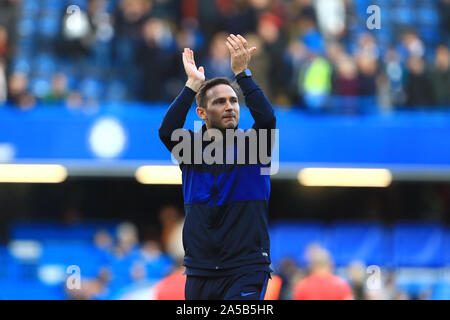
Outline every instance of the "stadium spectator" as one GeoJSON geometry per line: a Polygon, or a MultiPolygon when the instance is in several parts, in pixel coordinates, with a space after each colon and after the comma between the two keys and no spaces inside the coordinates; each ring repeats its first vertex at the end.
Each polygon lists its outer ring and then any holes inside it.
{"type": "Polygon", "coordinates": [[[442,106],[450,106],[450,56],[448,47],[441,45],[436,48],[435,53],[434,67],[430,74],[431,81],[431,85],[433,92],[435,105],[442,106]]]}
{"type": "Polygon", "coordinates": [[[28,78],[26,74],[17,72],[12,74],[9,78],[8,85],[8,103],[21,109],[30,109],[35,105],[36,101],[35,97],[30,93],[28,91],[28,78]]]}
{"type": "Polygon", "coordinates": [[[269,59],[269,75],[267,79],[269,85],[267,95],[274,98],[274,104],[285,103],[287,102],[285,97],[287,93],[286,88],[289,83],[289,79],[287,76],[287,67],[285,61],[285,53],[284,49],[287,42],[286,34],[283,30],[283,21],[279,16],[272,13],[264,13],[259,16],[257,27],[257,33],[262,41],[263,46],[257,49],[266,52],[269,59]]]}
{"type": "Polygon", "coordinates": [[[298,282],[305,277],[304,270],[300,269],[292,258],[288,257],[284,257],[281,261],[278,269],[276,274],[280,277],[282,285],[280,289],[279,298],[281,300],[292,300],[293,289],[298,282]]]}
{"type": "Polygon", "coordinates": [[[218,6],[220,14],[220,22],[222,29],[231,34],[243,34],[255,31],[255,27],[257,23],[258,16],[257,11],[248,0],[239,0],[229,1],[226,0],[222,1],[217,1],[218,6]]]}
{"type": "Polygon", "coordinates": [[[269,100],[273,99],[272,93],[270,89],[270,85],[269,81],[271,73],[270,72],[270,57],[268,53],[263,46],[261,37],[254,33],[243,36],[248,40],[249,47],[253,47],[260,48],[253,54],[251,62],[250,60],[249,68],[253,70],[258,70],[258,73],[253,76],[254,80],[265,93],[269,100]]]}
{"type": "Polygon", "coordinates": [[[16,29],[17,21],[19,17],[20,13],[20,8],[21,2],[16,0],[4,0],[0,2],[0,58],[4,57],[8,63],[15,53],[15,47],[17,40],[17,34],[16,29]]]}
{"type": "Polygon", "coordinates": [[[144,281],[151,279],[159,279],[167,275],[172,271],[173,263],[172,259],[171,259],[161,251],[161,248],[159,242],[153,239],[148,239],[140,246],[138,255],[132,265],[131,270],[131,276],[135,282],[144,281]]]}
{"type": "Polygon", "coordinates": [[[282,279],[280,276],[273,274],[269,280],[268,283],[264,300],[279,300],[282,286],[282,279]]]}
{"type": "Polygon", "coordinates": [[[408,59],[407,63],[406,88],[406,106],[429,106],[433,104],[432,87],[429,78],[427,74],[425,61],[419,56],[413,56],[408,59]]]}
{"type": "Polygon", "coordinates": [[[0,58],[6,58],[8,55],[10,50],[8,42],[8,33],[6,28],[0,25],[0,58]]]}
{"type": "Polygon", "coordinates": [[[112,290],[116,290],[127,285],[128,284],[133,282],[133,277],[136,277],[136,270],[133,270],[134,262],[139,258],[139,249],[137,228],[132,223],[122,223],[117,228],[117,242],[113,250],[113,255],[111,259],[110,269],[111,275],[111,281],[109,285],[112,290]]]}
{"type": "Polygon", "coordinates": [[[404,86],[405,73],[405,69],[400,60],[400,56],[398,52],[392,48],[389,48],[386,52],[383,59],[384,69],[388,83],[389,89],[389,100],[388,104],[393,105],[404,105],[406,100],[406,96],[404,86]]]}
{"type": "Polygon", "coordinates": [[[346,270],[355,300],[366,300],[365,284],[366,278],[366,267],[364,263],[359,261],[355,261],[350,263],[346,270]]]}
{"type": "Polygon", "coordinates": [[[303,97],[307,108],[313,111],[324,111],[327,107],[328,100],[332,89],[332,69],[327,59],[313,54],[308,57],[308,62],[303,65],[300,71],[298,82],[299,89],[299,95],[303,97]]]}
{"type": "Polygon", "coordinates": [[[66,285],[64,288],[68,299],[75,300],[102,300],[106,298],[109,292],[108,286],[111,276],[110,271],[106,268],[101,268],[97,277],[92,279],[81,279],[81,284],[80,289],[72,290],[68,289],[66,285]]]}
{"type": "Polygon", "coordinates": [[[447,46],[450,46],[450,0],[440,0],[438,8],[439,9],[441,24],[443,38],[447,46]]]}
{"type": "Polygon", "coordinates": [[[359,95],[360,91],[360,82],[358,78],[358,72],[357,67],[352,59],[348,56],[344,56],[337,61],[336,69],[334,77],[333,86],[333,93],[337,95],[346,96],[355,96],[359,95]]]}
{"type": "Polygon", "coordinates": [[[114,241],[112,237],[109,233],[108,231],[101,229],[96,232],[94,236],[94,244],[97,249],[105,255],[105,257],[110,255],[113,253],[114,245],[114,241]]]}
{"type": "Polygon", "coordinates": [[[164,251],[172,256],[178,264],[182,264],[181,263],[184,257],[184,249],[182,245],[182,231],[184,223],[184,218],[180,212],[178,208],[172,205],[168,205],[161,208],[159,215],[160,222],[162,227],[161,240],[161,244],[164,251]]]}
{"type": "Polygon", "coordinates": [[[152,291],[154,300],[185,300],[185,291],[186,275],[184,275],[184,270],[185,268],[181,266],[170,274],[162,279],[154,286],[152,291]]]}
{"type": "Polygon", "coordinates": [[[0,3],[0,58],[5,60],[8,83],[11,73],[25,73],[32,87],[35,97],[27,91],[8,100],[13,105],[19,105],[25,109],[35,104],[36,98],[41,102],[76,107],[87,105],[97,106],[101,100],[137,100],[147,102],[167,102],[175,97],[183,81],[182,71],[179,56],[183,47],[195,48],[210,78],[216,76],[231,76],[222,60],[221,38],[231,32],[256,36],[251,39],[260,44],[252,64],[259,70],[257,82],[276,105],[303,105],[310,109],[324,110],[341,103],[341,98],[329,94],[342,92],[346,96],[360,96],[357,105],[363,105],[377,96],[379,107],[410,105],[448,105],[444,92],[446,69],[443,55],[450,42],[448,20],[450,0],[442,0],[432,5],[418,4],[413,10],[418,17],[417,26],[405,25],[401,30],[396,23],[386,24],[383,32],[362,31],[360,27],[363,20],[357,4],[349,0],[276,0],[238,0],[194,1],[119,0],[112,4],[105,0],[90,0],[79,12],[66,14],[66,8],[61,8],[62,21],[57,21],[60,30],[54,30],[54,21],[46,4],[36,9],[19,1],[5,0],[0,3]],[[49,73],[64,72],[70,80],[80,80],[79,91],[69,92],[64,100],[46,93],[49,80],[35,74],[34,56],[39,56],[44,50],[56,69],[49,73]],[[330,83],[330,65],[351,77],[330,83]],[[431,27],[438,24],[428,19],[440,14],[441,38],[429,32],[431,27]],[[422,75],[421,64],[435,59],[433,70],[422,75]],[[431,89],[431,98],[421,89],[417,94],[412,88],[420,83],[431,89]],[[91,89],[92,79],[97,82],[94,97],[85,95],[91,89]],[[442,42],[441,49],[433,53],[427,48],[436,46],[437,38],[442,42]],[[354,68],[356,64],[358,89],[354,85],[354,68]],[[27,10],[38,10],[30,16],[27,10]],[[35,31],[37,25],[46,27],[35,31]]]}
{"type": "Polygon", "coordinates": [[[51,89],[49,93],[41,100],[47,105],[59,105],[64,104],[69,94],[67,86],[67,78],[65,74],[61,73],[57,73],[52,76],[51,85],[51,89]]]}
{"type": "Polygon", "coordinates": [[[333,268],[331,258],[329,252],[323,248],[315,244],[308,246],[306,254],[310,270],[310,275],[298,282],[294,289],[293,296],[293,300],[346,300],[353,299],[353,294],[351,288],[345,280],[333,274],[333,268]]]}
{"type": "Polygon", "coordinates": [[[333,40],[341,38],[345,30],[346,26],[346,9],[344,1],[340,0],[316,0],[314,3],[316,8],[318,24],[320,28],[322,34],[329,40],[333,40]]]}
{"type": "Polygon", "coordinates": [[[142,37],[139,41],[137,52],[137,59],[140,71],[140,96],[143,101],[164,101],[168,98],[164,93],[164,87],[165,83],[168,79],[168,66],[170,66],[172,51],[174,47],[174,41],[172,33],[168,25],[164,20],[157,18],[150,18],[144,22],[142,29],[142,37]]]}
{"type": "Polygon", "coordinates": [[[204,61],[201,65],[203,65],[205,69],[206,73],[206,78],[208,79],[221,76],[232,78],[234,75],[230,67],[229,60],[229,53],[227,48],[225,44],[228,35],[224,32],[217,32],[213,37],[209,46],[208,54],[204,61]]]}
{"type": "Polygon", "coordinates": [[[362,54],[356,58],[356,61],[358,69],[359,94],[365,96],[376,96],[377,92],[377,62],[374,57],[367,54],[362,54]]]}
{"type": "Polygon", "coordinates": [[[178,94],[184,86],[184,67],[180,58],[179,52],[181,52],[187,47],[194,48],[198,51],[202,50],[205,43],[204,34],[199,28],[197,20],[193,19],[185,19],[174,35],[175,47],[169,55],[168,61],[165,70],[167,79],[164,84],[164,96],[167,101],[175,99],[178,94]]]}
{"type": "Polygon", "coordinates": [[[7,90],[6,71],[6,64],[4,59],[2,58],[0,58],[0,105],[4,104],[7,100],[7,90]]]}

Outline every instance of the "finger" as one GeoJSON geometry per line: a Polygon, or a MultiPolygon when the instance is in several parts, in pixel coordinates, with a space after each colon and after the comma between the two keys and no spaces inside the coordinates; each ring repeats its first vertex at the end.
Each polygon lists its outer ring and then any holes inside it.
{"type": "Polygon", "coordinates": [[[191,49],[188,49],[187,53],[188,59],[190,62],[191,64],[193,59],[192,58],[192,53],[191,49]]]}
{"type": "Polygon", "coordinates": [[[186,52],[186,48],[185,48],[183,53],[182,54],[182,60],[184,65],[187,65],[188,64],[186,52]]]}
{"type": "Polygon", "coordinates": [[[225,43],[230,53],[230,55],[234,54],[235,51],[232,45],[227,41],[225,42],[227,43],[225,43]]]}
{"type": "Polygon", "coordinates": [[[249,49],[250,56],[251,55],[253,55],[257,49],[256,47],[253,47],[249,49]]]}
{"type": "Polygon", "coordinates": [[[248,48],[248,44],[245,38],[242,36],[238,34],[237,36],[240,40],[242,43],[244,48],[246,49],[248,48]]]}
{"type": "Polygon", "coordinates": [[[234,50],[235,51],[239,50],[239,46],[231,37],[231,36],[227,38],[227,39],[232,46],[234,50]]]}
{"type": "Polygon", "coordinates": [[[235,51],[232,45],[227,41],[226,43],[225,43],[228,48],[230,52],[230,54],[234,54],[235,52],[235,51]]]}
{"type": "Polygon", "coordinates": [[[204,67],[202,66],[201,65],[198,69],[200,72],[204,74],[205,70],[204,72],[204,67]]]}
{"type": "Polygon", "coordinates": [[[241,40],[236,36],[232,34],[230,36],[238,46],[239,49],[243,50],[245,49],[241,40]]]}
{"type": "Polygon", "coordinates": [[[196,66],[194,58],[194,54],[192,50],[190,49],[189,48],[190,52],[190,56],[191,62],[194,66],[196,66]]]}

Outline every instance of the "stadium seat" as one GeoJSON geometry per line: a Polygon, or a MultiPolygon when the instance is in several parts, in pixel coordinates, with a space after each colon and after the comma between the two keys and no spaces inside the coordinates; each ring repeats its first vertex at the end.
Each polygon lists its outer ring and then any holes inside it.
{"type": "Polygon", "coordinates": [[[326,246],[326,229],[323,224],[314,222],[290,222],[292,223],[286,222],[282,223],[278,223],[270,227],[271,243],[271,256],[273,265],[277,267],[284,258],[288,257],[293,259],[301,266],[306,266],[305,255],[304,257],[305,250],[309,244],[316,243],[326,246]]]}
{"type": "Polygon", "coordinates": [[[330,231],[330,236],[329,247],[334,259],[336,266],[345,266],[354,261],[360,261],[368,265],[386,266],[390,263],[389,235],[381,225],[373,223],[340,222],[334,225],[330,231]]]}
{"type": "Polygon", "coordinates": [[[70,266],[76,266],[80,268],[81,277],[92,278],[98,276],[98,272],[101,267],[109,263],[107,255],[98,250],[93,244],[66,242],[61,241],[59,242],[53,242],[46,243],[43,247],[43,251],[39,261],[40,266],[57,266],[62,269],[65,274],[63,275],[67,275],[67,268],[70,266]]]}
{"type": "Polygon", "coordinates": [[[442,226],[437,224],[400,223],[394,226],[393,229],[393,261],[395,266],[406,267],[441,267],[444,263],[444,232],[442,226]]]}
{"type": "Polygon", "coordinates": [[[427,299],[432,298],[433,290],[439,281],[439,270],[430,268],[399,268],[395,273],[395,284],[398,289],[405,292],[409,295],[410,299],[427,299]]]}
{"type": "Polygon", "coordinates": [[[66,299],[63,287],[49,287],[44,285],[38,281],[34,280],[22,280],[20,281],[16,280],[12,281],[8,279],[9,280],[0,280],[0,288],[3,288],[0,292],[0,300],[62,300],[66,299]]]}
{"type": "Polygon", "coordinates": [[[10,232],[10,236],[11,240],[36,240],[45,243],[45,242],[60,241],[92,242],[94,236],[97,231],[101,229],[107,230],[110,234],[114,235],[117,224],[117,222],[102,222],[104,221],[95,222],[95,221],[69,225],[53,222],[35,221],[33,222],[16,222],[11,225],[10,232]]]}
{"type": "Polygon", "coordinates": [[[55,14],[48,14],[41,18],[38,23],[39,25],[39,34],[44,37],[48,39],[52,39],[56,37],[58,35],[60,28],[60,19],[59,15],[55,14]]]}
{"type": "Polygon", "coordinates": [[[39,77],[47,77],[49,78],[53,73],[57,71],[57,66],[56,61],[54,56],[50,54],[43,53],[33,59],[32,65],[32,69],[35,75],[39,77]]]}
{"type": "Polygon", "coordinates": [[[413,24],[415,19],[415,13],[412,8],[408,7],[398,7],[400,8],[395,9],[393,13],[392,21],[398,24],[409,25],[413,24]]]}
{"type": "Polygon", "coordinates": [[[436,28],[439,26],[440,16],[439,18],[439,13],[435,10],[431,8],[422,8],[418,10],[417,17],[418,23],[424,26],[433,27],[431,28],[436,28]]]}
{"type": "Polygon", "coordinates": [[[444,244],[444,263],[445,267],[450,267],[450,228],[447,227],[445,231],[444,244]]]}
{"type": "Polygon", "coordinates": [[[31,93],[37,97],[38,98],[43,98],[48,95],[51,91],[51,85],[49,79],[41,78],[36,78],[31,81],[30,85],[31,89],[31,93]]]}
{"type": "Polygon", "coordinates": [[[450,282],[446,281],[440,281],[434,286],[433,291],[431,298],[433,300],[450,300],[450,282]]]}
{"type": "Polygon", "coordinates": [[[40,9],[40,6],[38,1],[32,0],[23,0],[22,3],[22,16],[28,18],[32,17],[38,14],[40,9]]]}
{"type": "Polygon", "coordinates": [[[104,87],[103,83],[98,79],[92,78],[86,78],[81,81],[80,86],[80,90],[83,97],[87,99],[93,99],[97,100],[101,99],[103,95],[104,87]]]}
{"type": "Polygon", "coordinates": [[[127,94],[127,89],[126,85],[122,82],[118,80],[113,80],[108,82],[107,87],[105,98],[106,101],[112,101],[110,102],[118,101],[122,101],[126,100],[127,94]]]}
{"type": "Polygon", "coordinates": [[[35,19],[33,18],[24,18],[19,20],[17,30],[18,28],[18,32],[21,37],[25,37],[34,35],[35,31],[37,28],[37,24],[35,19]]]}

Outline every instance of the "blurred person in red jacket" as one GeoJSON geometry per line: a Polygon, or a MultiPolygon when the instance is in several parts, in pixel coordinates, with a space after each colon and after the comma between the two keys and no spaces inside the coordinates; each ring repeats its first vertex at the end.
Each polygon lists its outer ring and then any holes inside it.
{"type": "Polygon", "coordinates": [[[180,266],[169,275],[160,280],[158,283],[156,283],[152,291],[152,299],[157,300],[185,300],[185,290],[186,276],[184,273],[184,266],[180,266]]]}
{"type": "Polygon", "coordinates": [[[345,280],[333,274],[333,264],[329,252],[325,249],[315,244],[309,246],[306,253],[310,271],[310,275],[298,282],[293,291],[293,300],[349,300],[353,299],[353,296],[351,288],[345,280]]]}

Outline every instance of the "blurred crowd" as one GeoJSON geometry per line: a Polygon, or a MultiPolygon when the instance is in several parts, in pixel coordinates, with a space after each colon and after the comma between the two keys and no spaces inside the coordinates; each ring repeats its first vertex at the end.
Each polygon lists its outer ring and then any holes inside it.
{"type": "Polygon", "coordinates": [[[372,105],[378,108],[450,106],[450,0],[414,1],[318,0],[114,0],[56,1],[0,0],[0,102],[23,109],[28,109],[38,104],[63,105],[74,108],[95,105],[100,101],[123,101],[168,102],[175,98],[184,84],[185,77],[180,54],[185,46],[194,50],[198,64],[204,66],[207,78],[222,76],[232,77],[225,39],[229,33],[244,35],[251,45],[258,48],[250,64],[256,81],[275,105],[313,110],[357,109],[361,104],[372,105]],[[381,30],[369,30],[366,23],[370,15],[365,11],[370,4],[380,4],[381,30]]]}
{"type": "MultiPolygon", "coordinates": [[[[107,224],[89,230],[89,238],[85,231],[74,233],[74,229],[63,229],[69,226],[77,226],[79,231],[88,226],[87,221],[83,221],[78,210],[74,209],[67,210],[62,224],[54,225],[35,225],[34,230],[23,226],[22,233],[17,233],[10,243],[13,256],[21,261],[19,265],[3,259],[0,250],[0,282],[4,287],[2,298],[13,297],[18,283],[23,284],[22,299],[29,299],[34,293],[38,299],[109,300],[125,299],[184,300],[184,291],[186,278],[182,264],[184,253],[182,241],[182,231],[184,223],[184,215],[177,206],[169,204],[160,207],[157,222],[136,224],[129,222],[114,223],[114,228],[107,224]],[[74,266],[78,267],[80,276],[78,286],[72,272],[65,269],[74,266]],[[38,251],[33,250],[32,242],[44,244],[38,251]],[[19,269],[12,273],[6,269],[12,269],[14,265],[19,269]],[[32,291],[30,285],[39,287],[37,291],[32,291]],[[18,245],[24,246],[20,251],[18,245]]],[[[312,238],[304,248],[298,243],[293,243],[299,252],[285,253],[281,259],[271,265],[273,272],[266,291],[266,300],[378,300],[447,299],[450,295],[450,284],[447,270],[436,268],[398,268],[388,265],[367,265],[365,261],[351,260],[337,264],[331,251],[312,238]]]]}
{"type": "MultiPolygon", "coordinates": [[[[139,230],[133,223],[127,222],[121,223],[117,228],[116,234],[112,234],[105,229],[97,230],[93,240],[93,244],[100,258],[95,264],[96,272],[83,276],[80,288],[71,289],[66,286],[65,290],[68,298],[84,300],[99,299],[119,299],[122,291],[130,289],[134,286],[143,285],[159,280],[168,275],[181,265],[184,255],[181,236],[184,220],[183,216],[177,207],[170,205],[162,207],[159,213],[160,228],[149,227],[139,230]]],[[[86,272],[81,265],[82,275],[86,272]]],[[[150,299],[150,295],[145,298],[150,299]]]]}

